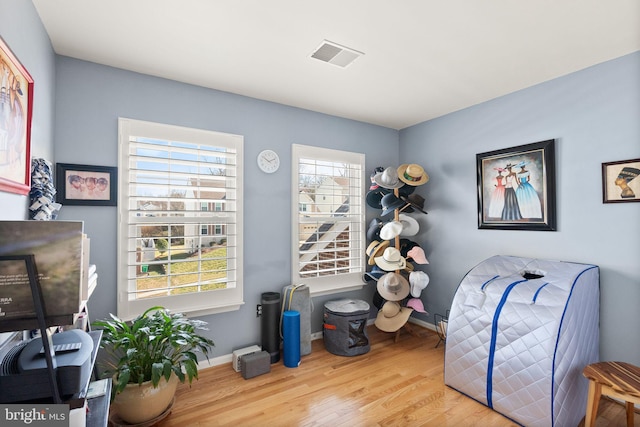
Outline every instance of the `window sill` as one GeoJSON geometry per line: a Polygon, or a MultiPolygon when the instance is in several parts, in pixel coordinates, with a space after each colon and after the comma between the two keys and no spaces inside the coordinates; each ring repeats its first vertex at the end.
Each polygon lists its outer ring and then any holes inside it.
{"type": "Polygon", "coordinates": [[[337,286],[329,286],[309,285],[310,291],[310,296],[313,297],[328,295],[345,292],[353,291],[362,289],[365,285],[363,282],[358,284],[344,285],[344,284],[337,286]]]}
{"type": "Polygon", "coordinates": [[[204,309],[184,310],[183,312],[188,314],[192,317],[198,317],[221,313],[234,311],[238,311],[243,304],[244,306],[244,302],[237,303],[216,307],[212,307],[204,309]]]}

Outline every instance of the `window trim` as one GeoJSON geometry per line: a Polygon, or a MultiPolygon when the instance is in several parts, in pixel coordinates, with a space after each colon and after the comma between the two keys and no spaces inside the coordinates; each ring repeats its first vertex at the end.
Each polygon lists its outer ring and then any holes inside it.
{"type": "Polygon", "coordinates": [[[291,216],[292,229],[291,244],[291,279],[293,284],[305,284],[309,286],[311,295],[320,296],[362,289],[366,283],[362,278],[366,270],[366,246],[365,217],[366,213],[365,198],[365,154],[319,147],[296,144],[292,144],[292,173],[291,177],[292,187],[291,216]],[[324,160],[332,162],[338,162],[343,160],[350,163],[356,163],[361,165],[360,180],[362,184],[358,189],[360,201],[360,242],[359,261],[361,272],[339,275],[340,280],[336,280],[336,276],[328,276],[312,278],[301,278],[298,271],[299,259],[299,240],[298,236],[299,224],[298,219],[300,203],[298,187],[299,161],[301,157],[308,157],[318,160],[324,160]]]}
{"type": "Polygon", "coordinates": [[[188,313],[193,316],[198,316],[238,310],[244,304],[243,261],[243,150],[244,140],[243,136],[206,130],[124,118],[118,118],[118,177],[119,181],[117,238],[117,312],[119,317],[125,320],[130,320],[151,306],[160,305],[174,311],[188,313]],[[236,150],[236,185],[235,190],[237,195],[236,206],[236,238],[238,242],[234,261],[236,273],[234,288],[215,290],[215,302],[210,302],[211,298],[203,298],[204,293],[196,293],[129,300],[128,296],[129,286],[127,274],[130,267],[127,260],[128,248],[127,242],[129,238],[127,220],[129,201],[128,175],[129,171],[128,142],[131,135],[141,136],[163,140],[187,141],[197,143],[218,143],[222,145],[233,145],[236,150]]]}

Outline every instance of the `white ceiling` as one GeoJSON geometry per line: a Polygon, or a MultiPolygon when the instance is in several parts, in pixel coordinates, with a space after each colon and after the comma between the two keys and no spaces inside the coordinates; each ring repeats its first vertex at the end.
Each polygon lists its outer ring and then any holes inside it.
{"type": "Polygon", "coordinates": [[[640,50],[640,0],[326,0],[319,2],[290,0],[33,0],[57,54],[97,63],[393,128],[399,129],[486,101],[632,52],[640,50]],[[365,53],[347,68],[341,68],[309,57],[324,39],[365,53]]]}

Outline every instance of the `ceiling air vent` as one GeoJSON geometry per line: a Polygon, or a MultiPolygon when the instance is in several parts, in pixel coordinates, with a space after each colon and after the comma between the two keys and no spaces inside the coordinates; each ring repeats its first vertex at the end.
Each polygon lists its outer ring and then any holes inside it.
{"type": "Polygon", "coordinates": [[[340,67],[344,68],[351,64],[356,59],[364,53],[336,44],[325,39],[320,46],[311,54],[311,57],[340,67]]]}

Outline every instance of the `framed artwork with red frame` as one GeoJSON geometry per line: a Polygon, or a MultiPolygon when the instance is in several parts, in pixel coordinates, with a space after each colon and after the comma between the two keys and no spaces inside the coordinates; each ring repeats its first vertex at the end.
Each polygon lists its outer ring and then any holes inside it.
{"type": "Polygon", "coordinates": [[[33,105],[33,79],[1,37],[0,39],[0,178],[0,191],[27,195],[30,190],[30,151],[31,125],[33,105]]]}

